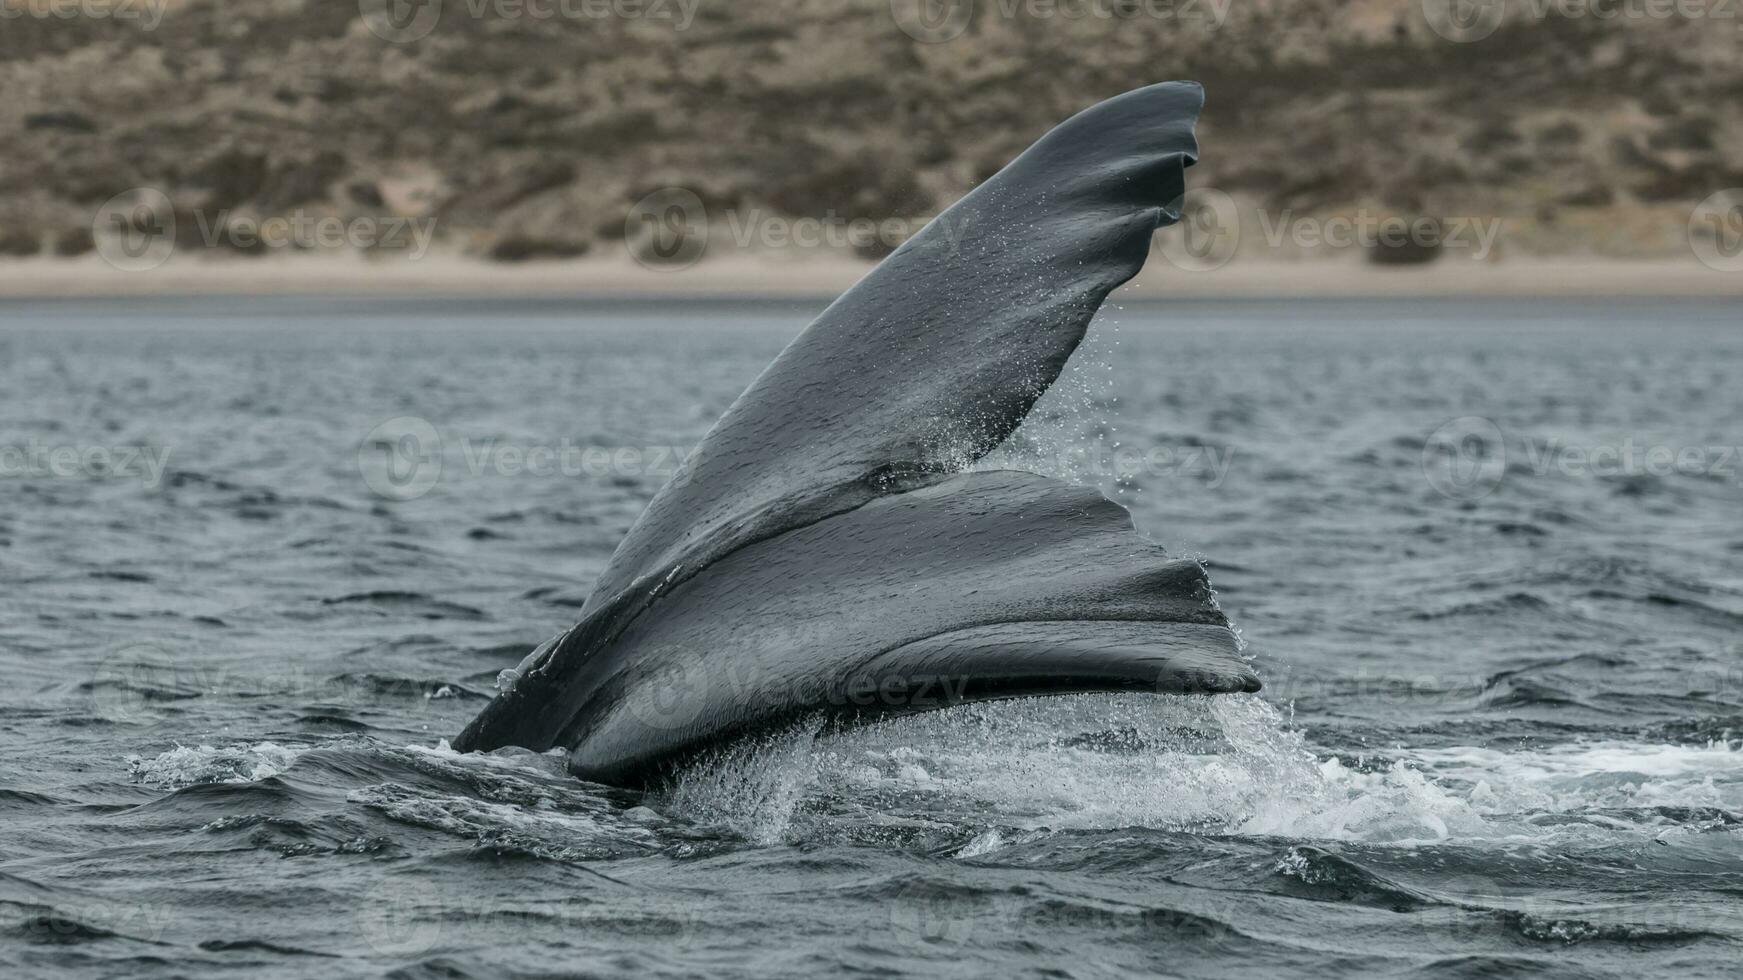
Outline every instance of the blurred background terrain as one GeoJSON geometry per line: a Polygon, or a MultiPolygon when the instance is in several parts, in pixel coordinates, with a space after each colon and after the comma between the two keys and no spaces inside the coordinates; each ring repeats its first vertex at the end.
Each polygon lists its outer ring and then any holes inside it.
{"type": "MultiPolygon", "coordinates": [[[[1436,0],[1175,0],[1104,17],[1118,2],[787,0],[729,4],[712,0],[148,0],[0,0],[0,133],[0,256],[84,257],[100,243],[104,205],[141,189],[161,190],[178,214],[178,243],[221,255],[263,255],[272,249],[221,230],[229,222],[288,216],[427,220],[434,252],[500,262],[623,255],[659,260],[637,236],[635,205],[660,188],[685,188],[707,209],[712,241],[751,251],[792,252],[767,235],[734,235],[723,220],[929,218],[1070,113],[1129,88],[1170,77],[1202,80],[1210,98],[1199,130],[1204,157],[1190,184],[1222,193],[1239,209],[1240,251],[1290,259],[1315,248],[1274,230],[1309,215],[1495,222],[1499,233],[1482,262],[1525,256],[1686,257],[1701,202],[1743,184],[1743,23],[1729,5],[1682,5],[1666,16],[1535,2],[1494,8],[1497,22],[1450,28],[1436,0]]],[[[918,222],[834,246],[860,263],[880,257],[918,222]]]]}

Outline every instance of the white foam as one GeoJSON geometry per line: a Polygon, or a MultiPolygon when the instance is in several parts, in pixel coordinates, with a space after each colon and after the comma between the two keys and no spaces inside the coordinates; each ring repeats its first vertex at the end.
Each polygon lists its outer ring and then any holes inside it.
{"type": "Polygon", "coordinates": [[[721,753],[693,764],[682,775],[662,806],[669,812],[701,823],[721,825],[759,843],[770,844],[780,840],[789,828],[794,811],[806,793],[815,785],[815,768],[812,758],[815,725],[805,724],[761,739],[741,741],[725,748],[721,753]]]}
{"type": "Polygon", "coordinates": [[[819,811],[985,828],[1105,829],[1143,827],[1216,833],[1409,845],[1443,841],[1550,840],[1572,835],[1654,835],[1666,828],[1654,807],[1743,807],[1743,752],[1721,744],[1706,746],[1605,742],[1512,751],[1470,747],[1403,752],[1376,759],[1348,759],[1317,751],[1259,697],[1179,698],[1085,696],[981,705],[896,720],[875,727],[810,739],[800,733],[761,747],[741,747],[682,777],[672,801],[680,815],[727,823],[756,840],[771,841],[792,835],[794,811],[809,802],[819,811]]]}
{"type": "Polygon", "coordinates": [[[1000,832],[996,829],[988,829],[971,840],[956,852],[956,856],[960,858],[976,857],[991,853],[1005,846],[1006,842],[1000,832]]]}
{"type": "Polygon", "coordinates": [[[202,744],[196,747],[178,746],[149,760],[139,756],[128,756],[130,773],[136,781],[159,788],[172,790],[194,785],[216,783],[245,783],[264,779],[283,773],[307,749],[282,746],[272,742],[261,742],[251,745],[236,745],[217,747],[202,744]]]}
{"type": "Polygon", "coordinates": [[[1555,746],[1531,751],[1508,752],[1488,748],[1464,747],[1414,752],[1418,763],[1451,785],[1468,786],[1473,805],[1492,818],[1525,813],[1575,813],[1594,810],[1669,807],[1743,809],[1743,750],[1721,742],[1691,745],[1606,741],[1555,746]]]}

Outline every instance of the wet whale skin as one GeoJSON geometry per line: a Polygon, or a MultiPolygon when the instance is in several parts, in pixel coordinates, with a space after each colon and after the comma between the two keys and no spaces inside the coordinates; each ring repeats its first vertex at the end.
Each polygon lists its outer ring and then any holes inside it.
{"type": "Polygon", "coordinates": [[[1141,268],[1155,228],[1178,220],[1185,170],[1197,158],[1193,127],[1204,96],[1196,83],[1170,82],[1135,90],[1087,109],[1063,123],[898,249],[800,334],[729,409],[630,529],[585,604],[582,621],[530,661],[454,742],[461,751],[564,747],[577,776],[613,784],[644,784],[702,747],[820,713],[849,721],[980,700],[1088,691],[1229,692],[1259,689],[1198,562],[1173,558],[1136,534],[1124,509],[1092,491],[1026,472],[961,472],[1008,437],[1062,370],[1106,296],[1141,268]]]}

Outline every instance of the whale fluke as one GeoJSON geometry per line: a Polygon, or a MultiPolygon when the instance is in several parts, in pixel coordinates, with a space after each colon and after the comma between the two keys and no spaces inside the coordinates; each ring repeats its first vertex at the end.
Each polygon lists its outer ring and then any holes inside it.
{"type": "Polygon", "coordinates": [[[671,761],[726,738],[820,713],[851,719],[997,698],[1103,690],[1218,693],[1259,689],[1196,561],[1174,559],[1137,536],[1125,511],[1096,492],[1024,472],[960,472],[1006,439],[1057,377],[1106,296],[1140,269],[1156,227],[1176,221],[1203,92],[1195,83],[1152,85],[1101,103],[1066,121],[914,236],[819,316],[732,405],[632,527],[584,605],[582,622],[524,663],[520,676],[455,741],[459,750],[568,747],[572,771],[585,778],[623,784],[646,782],[671,761]]]}

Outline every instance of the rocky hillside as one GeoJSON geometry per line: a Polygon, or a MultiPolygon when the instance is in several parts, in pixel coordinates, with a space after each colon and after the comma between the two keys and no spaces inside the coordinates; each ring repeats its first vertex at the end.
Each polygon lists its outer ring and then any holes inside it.
{"type": "Polygon", "coordinates": [[[293,214],[431,219],[440,247],[506,260],[573,255],[619,246],[632,205],[659,187],[690,188],[715,216],[744,215],[878,220],[935,213],[1065,115],[1099,99],[1156,79],[1199,78],[1210,93],[1193,186],[1217,188],[1258,218],[1362,213],[1502,218],[1501,252],[1651,254],[1680,248],[1691,210],[1712,192],[1743,185],[1743,20],[1574,16],[1539,2],[1509,7],[1500,25],[1481,39],[1448,40],[1416,2],[1286,0],[894,0],[107,0],[67,19],[62,0],[0,0],[0,253],[88,252],[94,214],[119,193],[154,187],[204,223],[293,214]]]}

